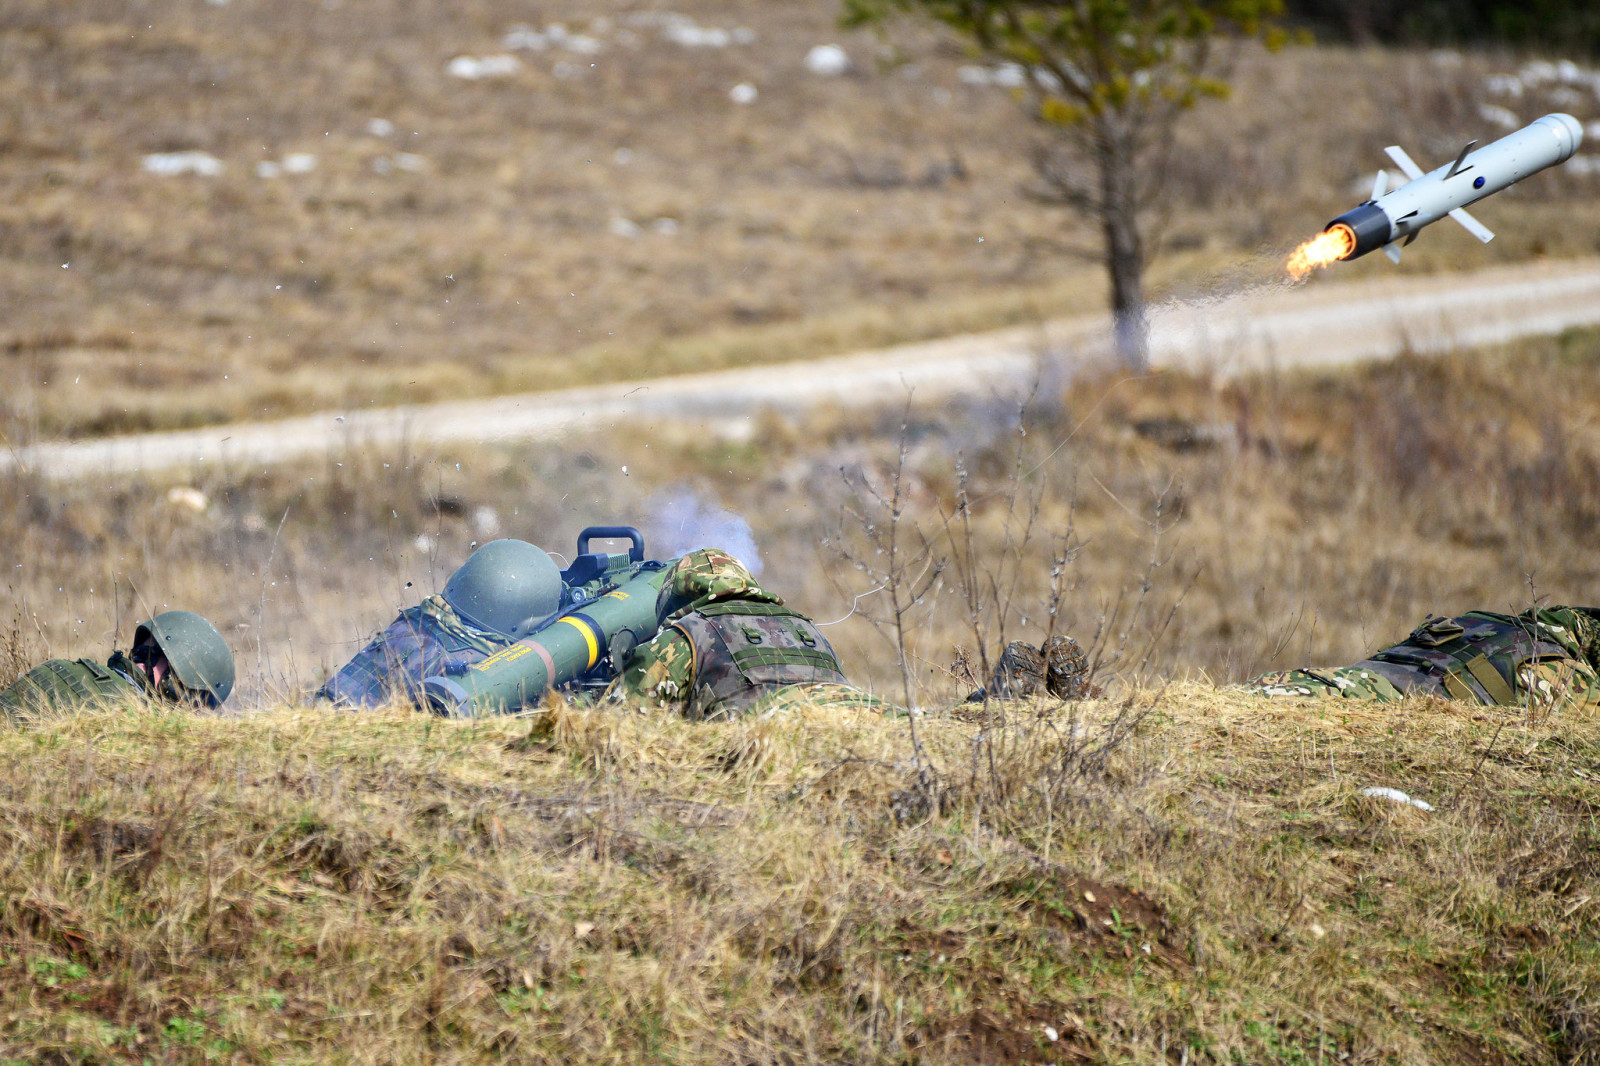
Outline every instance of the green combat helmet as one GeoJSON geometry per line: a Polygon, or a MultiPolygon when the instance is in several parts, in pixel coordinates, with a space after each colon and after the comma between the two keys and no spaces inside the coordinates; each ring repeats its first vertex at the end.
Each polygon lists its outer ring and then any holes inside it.
{"type": "Polygon", "coordinates": [[[235,660],[224,639],[213,625],[200,615],[189,611],[175,610],[162,613],[135,628],[134,649],[151,642],[165,655],[171,670],[161,683],[161,693],[171,699],[181,699],[190,693],[213,706],[221,705],[231,692],[235,681],[235,660]],[[169,688],[172,677],[188,691],[182,694],[169,688]]]}
{"type": "Polygon", "coordinates": [[[477,628],[519,639],[537,628],[560,610],[563,587],[561,572],[547,553],[529,542],[504,538],[482,545],[450,576],[442,592],[443,598],[461,618],[477,628]]]}

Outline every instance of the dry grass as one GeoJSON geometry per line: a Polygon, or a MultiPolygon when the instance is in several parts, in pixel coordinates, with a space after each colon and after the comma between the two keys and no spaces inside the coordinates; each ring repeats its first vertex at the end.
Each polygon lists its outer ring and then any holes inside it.
{"type": "Polygon", "coordinates": [[[1590,1062],[1600,1046],[1593,774],[1600,724],[1586,716],[1537,723],[1437,702],[1388,707],[1264,701],[1182,686],[1117,704],[1015,708],[985,723],[924,719],[918,760],[904,720],[814,711],[779,719],[708,725],[554,704],[534,719],[454,725],[403,713],[348,717],[281,711],[244,721],[135,713],[67,719],[30,734],[0,733],[0,960],[0,1057],[15,1061],[530,1062],[1590,1062]],[[1398,787],[1434,803],[1432,814],[1358,795],[1372,783],[1398,787]]]}
{"type": "MultiPolygon", "coordinates": [[[[20,0],[0,12],[0,358],[8,384],[1,429],[9,440],[207,423],[306,410],[501,392],[809,355],[1101,307],[1104,284],[1096,268],[1068,253],[1085,228],[1028,196],[1027,129],[1004,90],[963,84],[956,71],[971,57],[907,25],[888,42],[836,30],[836,3],[690,3],[679,9],[707,26],[754,29],[754,44],[687,50],[632,22],[629,2],[518,10],[490,0],[445,4],[371,0],[308,12],[281,4],[130,5],[109,0],[20,0]],[[493,54],[515,24],[563,22],[606,43],[598,55],[525,51],[523,71],[504,81],[463,82],[444,73],[452,56],[493,54]],[[228,168],[215,179],[142,173],[146,152],[208,150],[228,168]],[[857,60],[856,74],[834,80],[806,74],[800,60],[812,45],[838,37],[857,60]],[[254,168],[301,151],[318,157],[313,172],[260,179],[254,168]],[[753,106],[732,104],[727,90],[747,80],[761,91],[753,106]],[[611,232],[614,219],[644,227],[633,239],[611,232]],[[395,124],[389,137],[366,132],[375,117],[395,124]],[[673,236],[651,228],[663,217],[678,223],[673,236]]],[[[1176,161],[1174,219],[1152,272],[1156,289],[1186,286],[1264,250],[1270,259],[1349,205],[1389,143],[1405,143],[1420,161],[1448,159],[1467,138],[1485,136],[1483,74],[1516,67],[1517,58],[1309,49],[1243,58],[1234,100],[1201,110],[1176,161]]],[[[1451,269],[1544,254],[1593,254],[1594,179],[1553,173],[1494,199],[1483,212],[1500,239],[1485,249],[1441,226],[1408,255],[1408,270],[1451,269]]],[[[1533,92],[1514,104],[1528,119],[1559,104],[1533,92]]],[[[1600,102],[1559,103],[1585,120],[1600,117],[1600,102]]]]}

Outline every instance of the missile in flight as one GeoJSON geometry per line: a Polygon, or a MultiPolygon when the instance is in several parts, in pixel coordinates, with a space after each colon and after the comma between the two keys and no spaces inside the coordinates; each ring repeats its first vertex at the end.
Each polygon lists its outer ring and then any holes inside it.
{"type": "Polygon", "coordinates": [[[1395,264],[1400,262],[1402,247],[1414,240],[1421,229],[1448,215],[1486,244],[1495,235],[1468,213],[1464,208],[1535,173],[1568,160],[1581,144],[1583,129],[1573,116],[1555,112],[1481,148],[1469,141],[1453,162],[1426,174],[1400,146],[1391,146],[1385,151],[1410,181],[1396,190],[1387,191],[1387,177],[1381,169],[1376,177],[1371,198],[1330,222],[1319,236],[1304,244],[1291,256],[1289,269],[1296,277],[1332,261],[1354,259],[1380,247],[1395,264]]]}

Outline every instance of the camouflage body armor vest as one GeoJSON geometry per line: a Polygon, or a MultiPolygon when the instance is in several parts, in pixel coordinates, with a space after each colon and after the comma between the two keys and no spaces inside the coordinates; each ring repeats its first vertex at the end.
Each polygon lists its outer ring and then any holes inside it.
{"type": "Polygon", "coordinates": [[[412,608],[403,611],[391,624],[324,684],[315,697],[348,706],[373,708],[400,696],[417,702],[423,678],[456,674],[510,644],[512,640],[467,625],[441,596],[435,595],[412,608]]]}
{"type": "Polygon", "coordinates": [[[808,683],[848,684],[833,649],[816,625],[806,617],[777,604],[740,601],[711,604],[685,615],[671,625],[686,636],[694,648],[694,675],[687,713],[693,719],[734,716],[749,710],[760,698],[788,685],[808,683]]]}
{"type": "Polygon", "coordinates": [[[1458,617],[1434,619],[1418,627],[1404,642],[1378,652],[1350,668],[1368,670],[1387,679],[1403,693],[1426,692],[1447,698],[1489,705],[1506,705],[1518,702],[1518,670],[1528,662],[1571,658],[1571,652],[1542,632],[1541,625],[1527,618],[1488,612],[1472,612],[1458,617]]]}
{"type": "MultiPolygon", "coordinates": [[[[0,716],[19,722],[26,722],[40,715],[129,700],[141,696],[141,688],[109,665],[85,658],[75,660],[51,659],[35,667],[0,692],[0,716]]],[[[119,652],[110,662],[117,664],[119,657],[131,672],[138,669],[119,652]]]]}

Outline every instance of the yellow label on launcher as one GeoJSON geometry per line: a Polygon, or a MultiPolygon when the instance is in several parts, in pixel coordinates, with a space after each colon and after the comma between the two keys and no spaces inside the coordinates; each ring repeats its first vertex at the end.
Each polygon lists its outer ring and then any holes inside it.
{"type": "Polygon", "coordinates": [[[521,643],[505,648],[484,660],[472,665],[471,669],[480,671],[487,670],[502,662],[509,662],[519,658],[531,651],[530,647],[521,643]]]}

